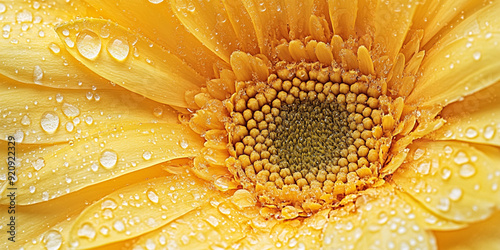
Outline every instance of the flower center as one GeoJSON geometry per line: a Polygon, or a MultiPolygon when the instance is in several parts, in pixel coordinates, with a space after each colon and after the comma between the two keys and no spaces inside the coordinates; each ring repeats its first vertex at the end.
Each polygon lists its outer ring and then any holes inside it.
{"type": "Polygon", "coordinates": [[[357,71],[346,71],[330,66],[324,66],[318,63],[294,63],[278,62],[266,82],[258,82],[250,81],[237,83],[242,88],[230,99],[235,110],[231,113],[232,121],[229,132],[234,152],[231,152],[237,160],[235,166],[242,185],[246,188],[255,191],[260,201],[264,204],[281,206],[302,204],[307,201],[320,206],[327,204],[334,205],[348,195],[353,194],[370,186],[378,176],[379,162],[379,148],[377,141],[382,135],[382,113],[379,108],[378,91],[369,87],[367,77],[358,75],[357,71]]]}

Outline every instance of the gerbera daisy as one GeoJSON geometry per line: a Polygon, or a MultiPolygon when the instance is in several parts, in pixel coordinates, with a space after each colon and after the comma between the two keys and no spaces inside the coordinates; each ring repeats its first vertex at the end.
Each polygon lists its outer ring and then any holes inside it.
{"type": "Polygon", "coordinates": [[[500,247],[494,225],[499,219],[497,215],[486,221],[500,205],[500,182],[498,120],[500,77],[499,47],[500,5],[499,1],[303,1],[140,1],[0,1],[0,18],[3,36],[0,40],[0,120],[2,156],[7,161],[1,167],[3,246],[30,249],[164,249],[432,249],[438,247],[500,247]],[[481,243],[468,236],[474,231],[481,243]]]}

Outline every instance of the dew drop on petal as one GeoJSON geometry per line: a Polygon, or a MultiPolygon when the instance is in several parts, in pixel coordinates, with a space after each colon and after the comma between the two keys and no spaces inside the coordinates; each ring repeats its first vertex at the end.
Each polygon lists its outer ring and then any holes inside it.
{"type": "Polygon", "coordinates": [[[57,114],[55,112],[49,111],[50,112],[46,112],[42,115],[40,124],[41,124],[42,129],[46,132],[50,134],[54,133],[57,129],[59,125],[59,118],[57,114]]]}
{"type": "Polygon", "coordinates": [[[77,233],[78,236],[87,238],[91,240],[92,240],[95,238],[96,234],[96,232],[93,226],[89,223],[84,223],[80,228],[77,233]]]}
{"type": "Polygon", "coordinates": [[[73,39],[72,41],[70,37],[66,37],[64,40],[67,46],[71,48],[75,47],[73,46],[75,45],[73,39]]]}
{"type": "Polygon", "coordinates": [[[32,164],[33,168],[37,171],[44,167],[45,165],[45,163],[44,158],[38,158],[36,161],[32,162],[32,164]]]}
{"type": "Polygon", "coordinates": [[[153,112],[154,116],[158,117],[162,117],[161,116],[163,113],[163,109],[161,107],[158,107],[154,108],[153,112]]]}
{"type": "Polygon", "coordinates": [[[450,169],[445,167],[445,169],[444,167],[441,171],[441,176],[443,180],[447,180],[449,179],[451,175],[451,171],[450,169]]]}
{"type": "Polygon", "coordinates": [[[108,199],[104,200],[101,204],[101,209],[109,209],[107,208],[114,210],[117,206],[116,202],[112,199],[108,199]]]}
{"type": "Polygon", "coordinates": [[[455,201],[459,200],[462,196],[463,192],[461,188],[453,188],[450,192],[449,194],[449,198],[454,201],[455,201]]]}
{"type": "Polygon", "coordinates": [[[51,43],[49,44],[49,48],[53,53],[57,54],[61,51],[60,47],[56,44],[55,43],[51,43]]]}
{"type": "Polygon", "coordinates": [[[30,186],[29,189],[30,193],[34,193],[36,191],[36,187],[34,186],[30,186]]]}
{"type": "Polygon", "coordinates": [[[61,103],[63,101],[64,97],[59,93],[57,94],[56,95],[56,102],[61,103]]]}
{"type": "Polygon", "coordinates": [[[108,227],[104,226],[102,227],[101,227],[99,231],[102,235],[106,236],[108,235],[110,230],[109,229],[108,227]]]}
{"type": "Polygon", "coordinates": [[[13,135],[14,139],[15,137],[15,142],[17,142],[21,143],[23,141],[24,137],[24,132],[20,129],[18,129],[18,131],[17,129],[13,135]]]}
{"type": "Polygon", "coordinates": [[[49,193],[46,191],[45,190],[42,194],[42,200],[47,201],[49,198],[49,193]]]}
{"type": "Polygon", "coordinates": [[[481,56],[481,52],[477,51],[473,53],[473,57],[475,61],[480,60],[481,56]]]}
{"type": "Polygon", "coordinates": [[[71,122],[67,122],[65,127],[68,132],[72,132],[74,129],[74,124],[71,122]]]}
{"type": "Polygon", "coordinates": [[[75,106],[71,104],[67,103],[64,103],[62,106],[62,108],[63,114],[69,118],[73,118],[79,115],[80,114],[80,110],[75,106]]]}
{"type": "Polygon", "coordinates": [[[151,189],[147,191],[147,196],[150,201],[154,203],[158,203],[159,202],[159,198],[157,194],[154,190],[151,189]]]}
{"type": "Polygon", "coordinates": [[[442,211],[449,211],[450,207],[450,200],[447,198],[441,198],[439,201],[438,205],[437,203],[437,209],[441,210],[442,211]]]}
{"type": "Polygon", "coordinates": [[[33,16],[31,12],[25,9],[26,10],[21,11],[17,13],[16,18],[17,22],[32,22],[33,18],[33,16]]]}
{"type": "Polygon", "coordinates": [[[455,157],[454,160],[455,163],[460,165],[461,164],[467,163],[469,160],[468,156],[462,151],[459,151],[455,157]]]}
{"type": "Polygon", "coordinates": [[[148,160],[150,160],[152,156],[152,153],[149,151],[145,151],[142,156],[143,156],[143,159],[148,160]]]}
{"type": "Polygon", "coordinates": [[[79,33],[76,42],[77,49],[82,56],[90,60],[94,60],[99,54],[101,50],[101,39],[93,32],[89,30],[83,30],[83,31],[79,33]]]}
{"type": "Polygon", "coordinates": [[[62,244],[63,238],[62,236],[59,232],[54,230],[50,230],[45,234],[43,238],[43,242],[47,250],[56,250],[60,249],[62,244]]]}
{"type": "Polygon", "coordinates": [[[28,117],[30,116],[24,115],[22,119],[21,120],[21,124],[27,126],[31,124],[31,119],[28,117]]]}
{"type": "Polygon", "coordinates": [[[113,228],[118,232],[123,232],[125,230],[125,226],[123,222],[121,220],[117,220],[113,225],[113,228]]]}
{"type": "Polygon", "coordinates": [[[118,157],[116,152],[112,150],[104,150],[101,154],[99,160],[100,163],[104,168],[109,169],[113,168],[116,165],[118,157]]]}
{"type": "Polygon", "coordinates": [[[68,29],[64,29],[62,32],[63,35],[65,36],[69,36],[69,34],[70,34],[68,29]]]}
{"type": "Polygon", "coordinates": [[[129,45],[126,39],[124,38],[119,37],[110,40],[107,46],[107,50],[111,56],[115,59],[119,61],[123,61],[128,57],[130,49],[129,45]]]}
{"type": "Polygon", "coordinates": [[[41,81],[43,77],[44,73],[41,67],[37,65],[35,67],[34,65],[33,76],[33,82],[36,84],[42,84],[41,81]]]}
{"type": "Polygon", "coordinates": [[[165,0],[149,0],[149,2],[154,4],[158,4],[164,1],[165,0]]]}
{"type": "Polygon", "coordinates": [[[489,125],[484,128],[484,132],[483,135],[485,139],[489,140],[493,138],[495,133],[495,128],[493,126],[489,125]]]}
{"type": "Polygon", "coordinates": [[[91,170],[94,172],[96,172],[98,170],[99,166],[95,163],[94,162],[91,166],[91,170]]]}
{"type": "Polygon", "coordinates": [[[476,129],[472,128],[468,128],[465,133],[465,136],[468,138],[473,138],[477,137],[478,133],[476,129]]]}
{"type": "Polygon", "coordinates": [[[181,140],[180,145],[183,149],[186,149],[189,145],[187,141],[183,140],[181,140]]]}
{"type": "Polygon", "coordinates": [[[5,4],[1,3],[0,4],[0,13],[4,13],[6,11],[6,7],[5,4]]]}
{"type": "Polygon", "coordinates": [[[462,165],[459,171],[460,176],[467,178],[473,176],[476,172],[476,170],[474,166],[470,164],[466,164],[462,165]]]}

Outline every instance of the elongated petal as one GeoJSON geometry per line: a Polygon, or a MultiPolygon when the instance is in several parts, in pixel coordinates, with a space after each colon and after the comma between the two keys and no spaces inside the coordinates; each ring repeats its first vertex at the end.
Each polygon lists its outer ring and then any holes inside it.
{"type": "Polygon", "coordinates": [[[256,32],[253,25],[252,20],[249,14],[246,10],[242,2],[238,1],[227,0],[223,0],[224,6],[230,21],[241,45],[240,45],[245,52],[254,54],[258,54],[259,50],[256,32]]]}
{"type": "Polygon", "coordinates": [[[63,20],[69,20],[78,16],[87,16],[92,14],[86,4],[80,1],[76,1],[69,3],[63,0],[58,0],[49,2],[37,2],[37,7],[31,7],[32,3],[25,1],[10,1],[2,1],[5,10],[1,15],[2,37],[0,41],[0,74],[24,83],[37,84],[58,88],[91,89],[93,85],[98,88],[112,88],[109,83],[82,65],[68,53],[54,30],[54,25],[63,20]]]}
{"type": "Polygon", "coordinates": [[[475,13],[457,26],[445,36],[440,39],[428,52],[422,63],[420,71],[422,75],[417,81],[413,91],[408,97],[405,103],[427,107],[438,106],[442,107],[457,100],[461,97],[471,94],[489,86],[500,80],[499,62],[500,50],[496,45],[500,40],[500,32],[498,28],[500,23],[500,2],[495,2],[475,13]]]}
{"type": "Polygon", "coordinates": [[[485,221],[473,224],[466,228],[458,231],[435,232],[437,242],[439,249],[457,250],[489,249],[498,249],[500,246],[500,230],[498,230],[498,226],[500,223],[500,212],[496,212],[495,215],[489,218],[485,221]]]}
{"type": "Polygon", "coordinates": [[[70,90],[49,88],[25,84],[12,84],[0,81],[0,102],[1,112],[6,115],[0,120],[0,140],[5,140],[9,136],[14,136],[17,143],[60,143],[97,134],[100,130],[115,125],[123,124],[160,123],[177,123],[177,115],[170,107],[150,100],[119,87],[113,89],[79,90],[70,90]]]}
{"type": "Polygon", "coordinates": [[[207,186],[197,179],[184,175],[174,175],[136,183],[116,191],[97,202],[83,211],[73,223],[69,236],[68,242],[88,247],[95,247],[135,237],[149,232],[161,227],[199,207],[207,196],[214,195],[207,186]]]}
{"type": "Polygon", "coordinates": [[[223,67],[228,65],[223,60],[204,45],[192,34],[182,26],[181,22],[175,17],[171,7],[169,1],[162,1],[156,4],[149,1],[135,1],[113,0],[106,1],[96,0],[85,0],[101,12],[98,13],[104,18],[110,19],[125,27],[132,29],[133,31],[146,37],[155,43],[161,45],[184,61],[198,72],[205,77],[211,78],[215,76],[214,71],[214,66],[223,67]]]}
{"type": "Polygon", "coordinates": [[[228,16],[224,9],[224,5],[222,0],[217,0],[204,2],[189,0],[171,0],[172,10],[185,27],[207,47],[226,62],[229,62],[229,57],[233,51],[237,50],[239,42],[230,22],[227,22],[228,16]]]}
{"type": "MultiPolygon", "coordinates": [[[[23,233],[18,235],[16,243],[20,246],[24,245],[25,249],[42,249],[44,245],[53,244],[57,243],[57,237],[48,237],[51,236],[57,236],[58,232],[61,236],[66,234],[63,230],[67,230],[70,225],[87,206],[97,201],[117,189],[122,188],[134,183],[143,181],[145,176],[152,178],[168,175],[169,174],[162,170],[162,165],[155,166],[137,171],[131,174],[124,175],[106,182],[91,186],[85,188],[62,197],[45,202],[37,204],[25,206],[17,206],[16,213],[16,222],[20,226],[17,230],[22,230],[23,233]]],[[[40,192],[43,190],[30,188],[31,196],[40,192]]],[[[7,221],[6,216],[10,216],[7,212],[1,215],[2,221],[7,221]]],[[[2,240],[0,247],[2,247],[2,243],[7,243],[4,245],[12,245],[2,240]]],[[[8,209],[8,205],[2,205],[2,209],[8,209]]]]}
{"type": "Polygon", "coordinates": [[[416,218],[411,206],[406,203],[388,190],[378,190],[378,193],[358,198],[356,202],[356,211],[353,211],[344,213],[340,210],[336,210],[324,231],[323,245],[325,248],[332,247],[343,249],[368,249],[372,248],[383,249],[418,249],[431,249],[435,248],[435,243],[432,234],[426,231],[416,218]],[[350,239],[347,243],[345,239],[350,239]]]}
{"type": "Polygon", "coordinates": [[[262,53],[269,57],[271,52],[271,48],[274,42],[282,38],[288,38],[288,33],[286,12],[281,10],[285,8],[284,3],[278,0],[267,1],[257,0],[243,0],[242,3],[252,19],[253,25],[256,32],[258,42],[261,54],[262,53]]]}
{"type": "MultiPolygon", "coordinates": [[[[68,143],[52,145],[31,145],[21,144],[16,147],[16,152],[18,177],[17,184],[24,187],[33,187],[39,190],[35,194],[31,193],[29,188],[19,189],[18,204],[27,204],[36,203],[56,198],[81,189],[87,186],[106,181],[156,164],[174,159],[196,156],[203,145],[198,135],[185,126],[177,124],[157,124],[127,125],[123,124],[103,129],[98,133],[88,137],[75,140],[68,143]]],[[[8,204],[5,194],[8,182],[4,181],[2,187],[2,196],[0,200],[1,204],[8,204]]],[[[7,171],[7,165],[3,164],[0,168],[5,174],[7,171]]],[[[3,142],[6,148],[7,143],[3,142]]]]}
{"type": "Polygon", "coordinates": [[[297,39],[302,38],[308,35],[308,28],[309,18],[313,12],[314,2],[310,0],[303,1],[297,0],[291,1],[286,1],[284,5],[283,5],[287,15],[290,33],[290,39],[297,39]]]}
{"type": "Polygon", "coordinates": [[[441,116],[448,121],[441,129],[432,134],[429,138],[443,140],[456,140],[500,146],[500,134],[498,131],[500,128],[500,97],[498,96],[500,92],[500,84],[497,83],[489,87],[464,98],[464,100],[453,103],[445,107],[441,113],[441,116]]]}
{"type": "Polygon", "coordinates": [[[394,59],[400,50],[406,37],[406,35],[412,22],[412,18],[418,5],[417,3],[404,0],[399,0],[395,1],[379,1],[374,17],[373,22],[375,25],[374,44],[379,44],[387,51],[386,53],[392,61],[394,59]]]}
{"type": "Polygon", "coordinates": [[[401,189],[409,194],[430,210],[442,217],[459,222],[472,222],[484,219],[491,215],[500,204],[500,197],[498,189],[500,182],[500,170],[498,166],[500,152],[498,148],[487,146],[473,146],[466,143],[451,141],[420,141],[413,143],[406,163],[403,164],[393,176],[393,180],[401,189]]]}
{"type": "Polygon", "coordinates": [[[466,19],[473,13],[484,6],[486,2],[479,0],[472,1],[468,0],[438,0],[436,1],[426,1],[418,6],[413,20],[414,24],[412,26],[413,29],[424,29],[424,36],[422,40],[422,46],[424,46],[434,38],[439,39],[439,34],[443,34],[454,28],[451,24],[466,19]],[[453,6],[453,8],[449,8],[448,6],[453,6]]]}
{"type": "Polygon", "coordinates": [[[344,0],[337,1],[335,0],[329,0],[329,5],[330,17],[332,24],[333,30],[335,35],[339,35],[345,40],[349,39],[349,37],[355,35],[355,30],[354,28],[356,20],[358,7],[358,1],[344,0]]]}
{"type": "Polygon", "coordinates": [[[180,107],[187,107],[184,95],[187,90],[197,89],[205,80],[195,71],[184,63],[176,56],[142,37],[129,32],[125,28],[106,20],[98,19],[80,19],[57,27],[56,30],[70,53],[87,67],[101,76],[134,92],[145,96],[156,101],[180,107]]]}

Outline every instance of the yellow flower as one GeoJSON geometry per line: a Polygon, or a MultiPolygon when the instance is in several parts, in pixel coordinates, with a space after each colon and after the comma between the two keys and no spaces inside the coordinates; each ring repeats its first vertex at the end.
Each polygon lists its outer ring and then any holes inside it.
{"type": "Polygon", "coordinates": [[[7,162],[0,167],[3,246],[30,249],[178,249],[338,249],[374,249],[493,248],[499,246],[498,214],[494,215],[500,204],[499,129],[500,53],[500,3],[476,1],[256,1],[170,1],[158,0],[140,1],[0,1],[0,19],[3,37],[0,41],[0,103],[1,157],[7,162]]]}

